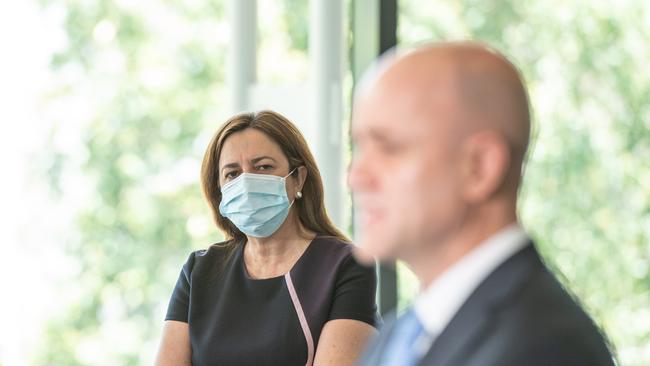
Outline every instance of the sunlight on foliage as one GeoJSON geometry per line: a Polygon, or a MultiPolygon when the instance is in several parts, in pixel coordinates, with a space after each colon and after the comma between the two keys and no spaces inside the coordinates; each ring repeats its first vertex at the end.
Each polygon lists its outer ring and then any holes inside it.
{"type": "MultiPolygon", "coordinates": [[[[151,364],[156,350],[167,302],[181,266],[189,252],[221,240],[198,188],[200,161],[211,135],[230,113],[226,74],[231,32],[223,0],[162,1],[158,0],[41,0],[43,11],[58,20],[63,31],[55,36],[58,51],[51,57],[52,84],[42,103],[53,123],[46,153],[34,161],[50,191],[64,204],[79,206],[74,229],[64,243],[67,257],[72,258],[69,279],[60,285],[60,295],[68,305],[65,312],[52,314],[32,363],[38,365],[130,365],[151,364]]],[[[521,69],[529,85],[535,116],[536,143],[530,160],[521,203],[522,221],[570,289],[579,295],[616,346],[622,365],[636,366],[650,364],[650,106],[650,76],[643,67],[650,56],[650,11],[642,0],[610,2],[560,1],[400,0],[399,41],[410,46],[424,41],[474,38],[488,42],[512,58],[521,69]]],[[[294,83],[307,79],[308,11],[306,0],[259,1],[259,80],[269,84],[294,83]]],[[[414,276],[404,275],[399,281],[401,307],[418,291],[414,276]]]]}
{"type": "Polygon", "coordinates": [[[399,37],[402,44],[415,44],[428,40],[472,39],[485,41],[509,56],[522,71],[529,87],[534,116],[535,141],[527,169],[520,205],[522,222],[535,239],[542,252],[567,286],[579,296],[614,344],[622,365],[646,365],[650,363],[650,222],[650,142],[650,77],[644,67],[650,53],[650,12],[643,1],[600,2],[570,1],[438,1],[400,0],[399,37]]]}

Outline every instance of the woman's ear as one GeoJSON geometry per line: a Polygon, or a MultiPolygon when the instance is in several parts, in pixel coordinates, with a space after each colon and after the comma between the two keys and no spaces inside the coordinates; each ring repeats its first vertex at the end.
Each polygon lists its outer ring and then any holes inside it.
{"type": "Polygon", "coordinates": [[[298,175],[297,177],[298,183],[297,188],[298,186],[298,191],[302,191],[305,182],[308,174],[307,168],[303,165],[298,167],[297,168],[298,175]]]}

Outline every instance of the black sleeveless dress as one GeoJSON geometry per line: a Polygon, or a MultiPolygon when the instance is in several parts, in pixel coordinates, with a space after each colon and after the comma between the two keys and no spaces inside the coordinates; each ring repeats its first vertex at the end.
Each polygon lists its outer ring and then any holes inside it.
{"type": "Polygon", "coordinates": [[[253,279],[248,276],[243,261],[243,245],[239,244],[229,256],[229,250],[218,244],[204,250],[193,252],[183,267],[171,298],[165,319],[187,322],[189,326],[193,365],[270,365],[297,366],[312,364],[321,331],[327,321],[335,319],[352,319],[362,321],[376,327],[379,321],[375,300],[376,284],[376,274],[374,266],[368,267],[359,264],[352,255],[352,247],[336,238],[318,235],[309,245],[290,271],[283,276],[266,279],[253,279]]]}

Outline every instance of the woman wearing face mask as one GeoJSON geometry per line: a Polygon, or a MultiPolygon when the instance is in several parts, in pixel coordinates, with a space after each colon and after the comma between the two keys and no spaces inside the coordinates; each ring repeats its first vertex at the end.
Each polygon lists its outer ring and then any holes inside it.
{"type": "Polygon", "coordinates": [[[201,175],[202,187],[218,227],[224,232],[227,240],[191,254],[183,267],[169,304],[156,365],[353,365],[378,322],[375,302],[375,268],[359,265],[352,256],[351,246],[343,234],[333,226],[324,209],[323,189],[319,171],[303,137],[294,125],[277,113],[265,111],[234,116],[216,133],[205,154],[201,175]]]}

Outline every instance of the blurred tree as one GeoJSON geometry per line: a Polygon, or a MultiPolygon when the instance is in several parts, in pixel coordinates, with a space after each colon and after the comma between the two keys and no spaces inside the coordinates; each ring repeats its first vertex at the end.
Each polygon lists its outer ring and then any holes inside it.
{"type": "Polygon", "coordinates": [[[135,365],[150,363],[155,352],[166,304],[184,259],[193,247],[204,247],[220,239],[201,197],[198,184],[200,160],[210,136],[225,117],[224,66],[228,38],[222,1],[153,1],[47,0],[42,6],[62,10],[67,41],[64,49],[53,57],[52,66],[57,82],[48,103],[67,105],[67,114],[55,122],[52,140],[59,140],[69,120],[83,118],[80,130],[72,131],[71,140],[81,139],[79,153],[84,159],[76,166],[71,155],[59,151],[55,143],[50,146],[50,154],[61,158],[48,160],[50,185],[63,195],[72,194],[62,187],[74,170],[80,169],[93,195],[84,204],[77,221],[77,229],[69,238],[66,249],[77,265],[77,278],[63,286],[62,292],[70,297],[70,308],[49,325],[34,363],[46,365],[135,365]]]}
{"type": "MultiPolygon", "coordinates": [[[[39,365],[130,365],[150,363],[156,349],[167,300],[187,252],[220,240],[198,190],[199,163],[209,138],[228,113],[224,74],[229,38],[223,0],[189,1],[155,0],[41,0],[44,7],[61,13],[66,36],[62,49],[51,61],[56,84],[45,103],[58,111],[50,145],[42,162],[53,194],[68,197],[87,190],[74,232],[70,234],[67,247],[76,276],[62,286],[61,293],[71,303],[66,312],[54,315],[33,362],[39,365]]],[[[616,344],[624,365],[650,364],[650,274],[648,267],[650,252],[650,145],[649,75],[642,70],[650,53],[650,12],[641,0],[616,2],[552,1],[402,0],[399,35],[403,43],[462,38],[485,39],[515,60],[528,80],[535,114],[537,137],[523,190],[522,217],[551,263],[562,273],[568,286],[580,296],[616,344]]],[[[303,80],[306,74],[307,26],[307,1],[286,0],[278,4],[260,1],[260,6],[276,8],[261,11],[260,77],[270,80],[303,80]],[[290,52],[269,50],[280,45],[290,52]]]]}
{"type": "Polygon", "coordinates": [[[580,297],[614,343],[623,365],[650,365],[650,218],[650,142],[650,76],[645,71],[645,61],[650,54],[650,13],[644,1],[601,2],[569,1],[487,1],[465,0],[430,1],[400,0],[399,38],[401,43],[408,44],[434,40],[472,39],[485,41],[505,53],[521,68],[530,89],[536,137],[527,169],[521,204],[522,221],[535,238],[542,252],[570,289],[580,297]]]}
{"type": "Polygon", "coordinates": [[[284,12],[288,30],[289,30],[288,35],[291,41],[292,48],[299,50],[305,53],[308,51],[308,40],[309,20],[308,1],[304,0],[283,0],[284,6],[284,12]]]}

